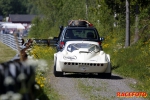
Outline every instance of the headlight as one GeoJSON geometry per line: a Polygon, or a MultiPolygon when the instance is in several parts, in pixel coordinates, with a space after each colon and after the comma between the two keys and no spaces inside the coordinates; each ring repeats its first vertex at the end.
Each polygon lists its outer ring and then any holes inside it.
{"type": "Polygon", "coordinates": [[[78,58],[75,56],[64,56],[63,59],[66,60],[76,60],[78,58]]]}

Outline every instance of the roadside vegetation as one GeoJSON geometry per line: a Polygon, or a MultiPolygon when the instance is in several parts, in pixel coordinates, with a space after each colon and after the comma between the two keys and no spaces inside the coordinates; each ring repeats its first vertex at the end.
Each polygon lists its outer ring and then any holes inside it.
{"type": "Polygon", "coordinates": [[[51,79],[50,80],[50,76],[49,76],[52,71],[51,68],[52,70],[53,62],[53,54],[56,52],[54,48],[45,46],[41,46],[35,45],[32,48],[31,52],[30,50],[30,55],[32,55],[34,59],[40,60],[41,61],[41,65],[37,67],[39,68],[36,69],[36,81],[38,85],[39,85],[41,90],[37,94],[40,100],[59,100],[59,97],[55,90],[52,89],[49,83],[50,83],[51,79]]]}
{"type": "Polygon", "coordinates": [[[150,57],[149,59],[150,53],[150,39],[149,39],[146,41],[142,41],[142,40],[138,42],[130,47],[126,48],[124,48],[123,42],[116,42],[119,40],[115,37],[111,36],[107,36],[104,42],[103,43],[103,47],[104,51],[110,54],[111,55],[111,59],[113,67],[113,72],[114,72],[123,76],[124,77],[130,77],[138,80],[132,87],[139,90],[140,91],[147,92],[148,96],[148,98],[150,98],[149,93],[150,95],[150,88],[149,90],[150,80],[150,57]]]}
{"type": "Polygon", "coordinates": [[[2,63],[8,61],[13,58],[16,54],[17,52],[14,50],[13,50],[9,47],[0,42],[0,63],[2,63]]]}

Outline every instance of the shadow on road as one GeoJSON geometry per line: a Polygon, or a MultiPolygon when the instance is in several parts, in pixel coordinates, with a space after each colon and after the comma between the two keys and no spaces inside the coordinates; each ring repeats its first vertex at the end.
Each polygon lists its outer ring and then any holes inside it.
{"type": "Polygon", "coordinates": [[[112,75],[111,78],[107,78],[103,76],[99,76],[96,74],[78,74],[76,73],[72,74],[68,73],[70,74],[65,74],[64,77],[67,78],[92,78],[101,79],[105,79],[118,80],[123,79],[123,78],[117,75],[112,75]]]}
{"type": "Polygon", "coordinates": [[[113,75],[112,74],[111,79],[116,80],[122,79],[124,78],[116,75],[113,75]]]}

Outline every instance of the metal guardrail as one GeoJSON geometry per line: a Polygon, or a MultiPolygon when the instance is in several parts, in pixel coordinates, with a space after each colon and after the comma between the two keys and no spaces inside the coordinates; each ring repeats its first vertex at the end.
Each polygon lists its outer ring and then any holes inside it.
{"type": "Polygon", "coordinates": [[[18,45],[20,47],[22,44],[22,38],[20,37],[15,37],[14,35],[8,34],[4,34],[0,33],[0,41],[11,48],[17,51],[18,49],[18,45]],[[17,43],[18,43],[18,44],[17,45],[17,43]]]}
{"type": "Polygon", "coordinates": [[[57,41],[53,39],[32,39],[37,43],[35,44],[41,45],[45,45],[55,47],[57,45],[57,41]]]}
{"type": "MultiPolygon", "coordinates": [[[[22,45],[23,42],[23,39],[20,37],[15,37],[15,36],[10,34],[6,34],[0,33],[0,42],[4,43],[6,45],[15,50],[18,50],[18,46],[21,47],[22,47],[23,43],[22,45]]],[[[57,43],[57,40],[53,39],[33,39],[37,45],[42,45],[56,47],[57,43]]]]}

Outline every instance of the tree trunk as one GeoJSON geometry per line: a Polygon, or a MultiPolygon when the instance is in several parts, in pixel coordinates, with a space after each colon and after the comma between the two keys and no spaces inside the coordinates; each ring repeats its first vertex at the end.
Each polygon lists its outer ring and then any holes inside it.
{"type": "Polygon", "coordinates": [[[131,1],[127,0],[126,1],[126,32],[125,43],[125,47],[131,46],[130,45],[130,12],[129,8],[130,4],[128,3],[131,1]]]}
{"type": "Polygon", "coordinates": [[[131,43],[134,44],[135,43],[140,39],[138,26],[139,22],[139,18],[137,13],[136,15],[135,22],[135,32],[134,41],[131,43]]]}
{"type": "Polygon", "coordinates": [[[87,6],[88,0],[86,0],[86,20],[88,20],[88,4],[87,6]]]}
{"type": "Polygon", "coordinates": [[[138,14],[139,16],[139,8],[138,4],[136,4],[136,8],[135,15],[136,13],[135,22],[135,32],[134,41],[131,43],[133,44],[137,42],[140,38],[139,33],[139,28],[138,27],[139,23],[139,19],[138,14]]]}

